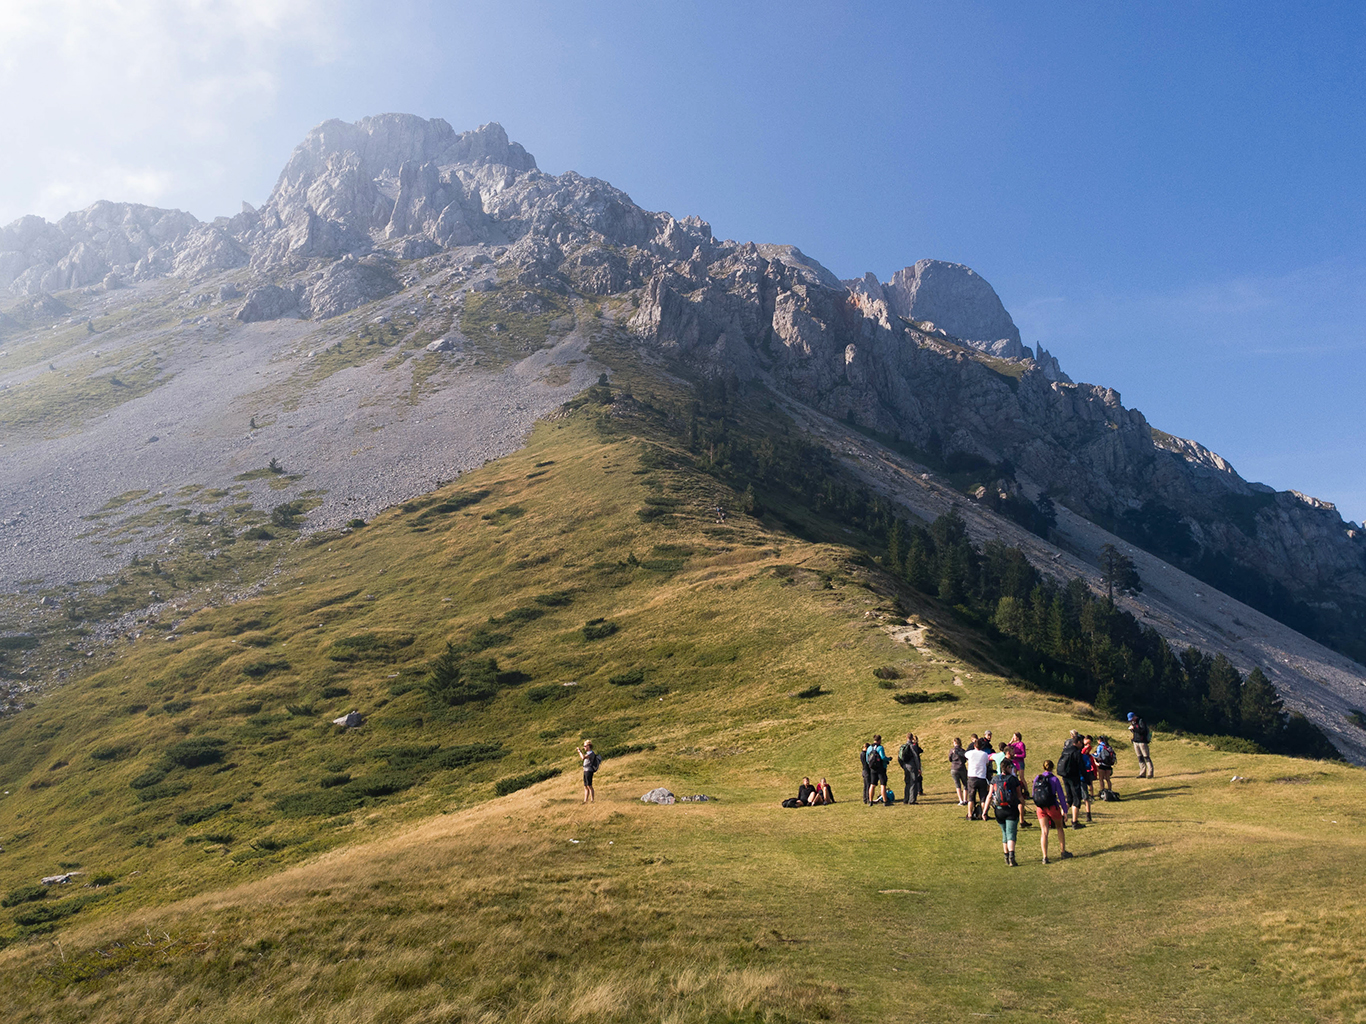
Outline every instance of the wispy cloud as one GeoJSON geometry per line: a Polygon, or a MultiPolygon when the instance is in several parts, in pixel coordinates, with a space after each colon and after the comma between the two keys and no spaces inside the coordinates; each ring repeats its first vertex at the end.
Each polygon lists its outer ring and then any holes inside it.
{"type": "MultiPolygon", "coordinates": [[[[348,4],[309,0],[6,0],[0,7],[0,93],[6,97],[6,144],[0,156],[0,224],[29,211],[53,217],[103,197],[159,203],[172,196],[196,195],[196,186],[225,171],[213,152],[231,133],[244,137],[276,108],[287,68],[333,61],[345,50],[344,17],[348,4]]],[[[230,211],[200,210],[203,216],[230,211]]]]}

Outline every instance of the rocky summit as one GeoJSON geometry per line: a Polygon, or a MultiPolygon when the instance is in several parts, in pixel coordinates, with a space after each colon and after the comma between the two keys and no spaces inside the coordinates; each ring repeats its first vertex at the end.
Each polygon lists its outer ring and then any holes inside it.
{"type": "Polygon", "coordinates": [[[643,210],[612,184],[575,173],[549,175],[496,123],[459,133],[442,120],[388,113],[352,123],[323,122],[295,149],[265,204],[205,223],[184,212],[103,201],[53,223],[29,216],[0,229],[0,287],[13,304],[0,330],[8,338],[60,300],[53,292],[100,296],[167,280],[230,310],[238,325],[321,324],[389,299],[407,306],[418,288],[449,303],[429,349],[452,360],[468,358],[474,300],[493,294],[499,309],[546,321],[586,300],[621,299],[614,321],[640,350],[697,374],[754,382],[879,441],[943,479],[977,484],[964,499],[1035,511],[1059,505],[1239,599],[1361,659],[1366,653],[1366,536],[1327,503],[1244,480],[1226,461],[1195,442],[1163,433],[1108,386],[1073,382],[1053,354],[1023,345],[1018,329],[987,280],[963,265],[924,258],[880,281],[874,274],[844,282],[796,247],[716,239],[705,220],[643,210]]]}

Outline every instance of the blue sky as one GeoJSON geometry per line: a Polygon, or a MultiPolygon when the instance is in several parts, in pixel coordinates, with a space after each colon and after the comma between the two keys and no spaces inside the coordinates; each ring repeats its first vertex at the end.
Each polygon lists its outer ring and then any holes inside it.
{"type": "Polygon", "coordinates": [[[357,3],[344,0],[8,0],[0,9],[0,94],[6,97],[6,145],[0,148],[0,224],[28,211],[54,217],[102,197],[151,202],[211,217],[266,198],[291,149],[317,121],[397,110],[444,118],[459,130],[497,119],[552,173],[572,169],[614,182],[646,207],[706,217],[721,237],[795,243],[845,278],[871,270],[883,278],[924,256],[968,263],[994,284],[1028,342],[1043,342],[1076,379],[1111,385],[1162,429],[1198,440],[1230,459],[1244,476],[1335,501],[1347,519],[1366,519],[1366,468],[1361,425],[1366,374],[1366,59],[1366,4],[1174,3],[1167,4],[867,3],[357,3]]]}

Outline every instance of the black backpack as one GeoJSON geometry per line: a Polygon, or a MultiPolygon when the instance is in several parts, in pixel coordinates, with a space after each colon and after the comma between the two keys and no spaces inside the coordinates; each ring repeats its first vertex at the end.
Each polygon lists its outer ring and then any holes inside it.
{"type": "Polygon", "coordinates": [[[1074,744],[1069,743],[1060,754],[1057,765],[1057,774],[1063,778],[1074,779],[1082,775],[1082,764],[1079,748],[1074,744]]]}
{"type": "Polygon", "coordinates": [[[866,759],[869,770],[876,772],[884,766],[884,761],[878,753],[878,748],[875,746],[869,746],[866,759]]]}
{"type": "Polygon", "coordinates": [[[1033,782],[1032,793],[1033,802],[1039,807],[1046,808],[1056,806],[1056,798],[1051,783],[1051,777],[1047,773],[1036,776],[1033,782]]]}
{"type": "Polygon", "coordinates": [[[989,798],[989,805],[993,811],[999,812],[1007,811],[1018,802],[1016,797],[1018,780],[1014,788],[1010,784],[1014,776],[1002,772],[992,782],[989,798]]]}
{"type": "Polygon", "coordinates": [[[601,756],[596,752],[591,752],[586,760],[588,761],[587,769],[594,773],[600,768],[602,761],[601,756]]]}

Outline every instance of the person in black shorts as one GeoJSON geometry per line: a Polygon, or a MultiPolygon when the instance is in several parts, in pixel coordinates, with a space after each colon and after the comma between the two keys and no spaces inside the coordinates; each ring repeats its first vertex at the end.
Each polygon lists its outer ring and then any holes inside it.
{"type": "Polygon", "coordinates": [[[1071,809],[1071,825],[1075,830],[1086,827],[1078,820],[1083,801],[1090,803],[1085,791],[1084,774],[1083,742],[1077,730],[1072,729],[1057,762],[1057,776],[1061,779],[1067,804],[1071,809]]]}
{"type": "Polygon", "coordinates": [[[592,740],[585,740],[583,747],[576,748],[578,756],[582,759],[584,795],[583,803],[595,802],[594,776],[601,764],[601,758],[593,749],[592,740]]]}

